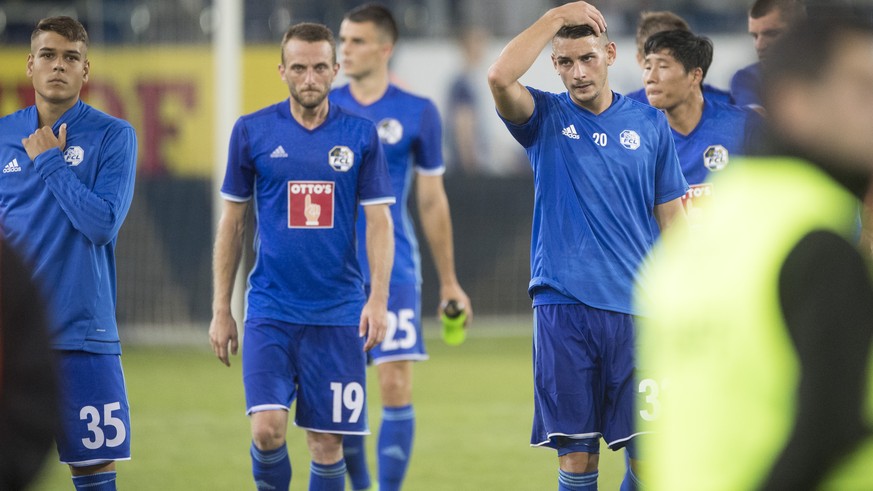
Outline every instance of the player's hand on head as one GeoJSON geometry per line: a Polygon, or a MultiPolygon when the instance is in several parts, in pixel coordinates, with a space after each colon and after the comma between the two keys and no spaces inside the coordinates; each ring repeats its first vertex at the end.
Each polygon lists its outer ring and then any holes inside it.
{"type": "Polygon", "coordinates": [[[230,366],[229,355],[231,354],[236,355],[238,351],[238,333],[236,323],[232,316],[229,314],[218,314],[214,315],[210,325],[209,334],[210,344],[215,354],[222,363],[229,367],[230,366]]]}
{"type": "Polygon", "coordinates": [[[564,25],[568,26],[581,25],[590,25],[597,35],[599,35],[607,30],[607,25],[605,19],[599,10],[592,5],[584,1],[578,1],[562,5],[558,8],[564,20],[564,25]]]}
{"type": "Polygon", "coordinates": [[[366,336],[364,351],[368,351],[379,344],[383,341],[387,330],[387,307],[384,303],[380,303],[369,300],[362,311],[359,332],[360,337],[366,336]]]}
{"type": "Polygon", "coordinates": [[[58,136],[55,136],[51,128],[48,125],[38,129],[28,137],[21,141],[30,159],[35,160],[37,156],[48,150],[55,148],[59,148],[63,152],[66,146],[67,128],[66,122],[60,126],[58,136]]]}

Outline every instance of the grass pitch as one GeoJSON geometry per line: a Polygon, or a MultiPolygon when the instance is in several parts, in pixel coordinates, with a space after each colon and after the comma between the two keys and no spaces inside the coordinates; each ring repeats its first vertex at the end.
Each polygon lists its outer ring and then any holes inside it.
{"type": "MultiPolygon", "coordinates": [[[[453,490],[540,490],[557,488],[557,460],[554,451],[528,447],[532,414],[532,378],[530,328],[527,320],[497,320],[477,319],[464,345],[449,348],[438,337],[437,324],[425,322],[425,335],[431,360],[415,365],[414,400],[417,420],[415,445],[404,489],[408,491],[453,490]]],[[[125,490],[227,490],[232,491],[253,489],[248,451],[250,443],[249,425],[246,417],[239,357],[232,359],[232,368],[223,367],[212,354],[204,331],[201,347],[125,347],[123,359],[132,413],[132,461],[118,463],[118,488],[125,490]]],[[[293,470],[291,490],[308,490],[309,459],[303,431],[289,424],[288,444],[293,470]]],[[[59,464],[53,451],[32,491],[73,490],[67,467],[59,464]]],[[[375,437],[382,414],[374,368],[368,375],[370,425],[373,436],[367,438],[370,469],[375,480],[375,437]]],[[[618,489],[624,471],[623,456],[604,449],[600,466],[600,490],[618,489]]]]}

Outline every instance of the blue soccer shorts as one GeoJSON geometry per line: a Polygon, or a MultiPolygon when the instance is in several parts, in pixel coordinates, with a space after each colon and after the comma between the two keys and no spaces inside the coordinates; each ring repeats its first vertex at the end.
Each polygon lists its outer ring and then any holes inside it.
{"type": "Polygon", "coordinates": [[[75,467],[97,465],[111,461],[130,460],[130,414],[120,356],[76,351],[56,351],[58,366],[59,385],[61,394],[61,430],[57,437],[57,442],[60,461],[75,467]]]}
{"type": "Polygon", "coordinates": [[[312,431],[339,434],[369,434],[366,407],[366,358],[363,350],[364,340],[358,336],[358,326],[307,326],[266,319],[250,319],[245,322],[242,361],[247,414],[268,410],[289,410],[296,398],[295,426],[312,431]]]}
{"type": "Polygon", "coordinates": [[[588,451],[594,454],[600,437],[614,450],[624,447],[634,435],[635,392],[634,387],[634,328],[633,317],[626,314],[597,309],[581,304],[559,304],[535,306],[533,355],[534,363],[534,417],[530,445],[556,448],[560,451],[569,447],[574,451],[588,451]]]}
{"type": "MultiPolygon", "coordinates": [[[[402,284],[389,286],[388,313],[388,324],[385,338],[383,342],[372,349],[368,354],[369,361],[376,365],[383,363],[396,361],[411,360],[419,361],[428,359],[421,327],[420,290],[419,286],[414,284],[402,284]]],[[[369,295],[369,287],[367,287],[367,295],[369,295]]]]}

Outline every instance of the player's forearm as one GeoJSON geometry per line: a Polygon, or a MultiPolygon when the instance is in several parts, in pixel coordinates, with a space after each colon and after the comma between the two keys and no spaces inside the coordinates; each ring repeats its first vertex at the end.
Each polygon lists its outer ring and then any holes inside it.
{"type": "Polygon", "coordinates": [[[213,284],[214,288],[213,305],[213,314],[230,312],[234,281],[241,261],[244,231],[244,212],[241,218],[235,213],[227,213],[227,207],[220,220],[216,237],[213,256],[213,284]]]}
{"type": "Polygon", "coordinates": [[[387,205],[374,205],[364,207],[366,214],[366,235],[367,253],[370,271],[370,298],[387,302],[391,270],[393,266],[394,250],[393,222],[387,205]]]}
{"type": "Polygon", "coordinates": [[[557,9],[551,9],[533,24],[509,42],[489,70],[488,79],[493,91],[506,89],[517,82],[528,71],[555,34],[564,24],[564,20],[557,9]]]}
{"type": "MultiPolygon", "coordinates": [[[[132,129],[125,129],[109,141],[106,148],[111,148],[107,162],[99,163],[100,169],[93,189],[83,183],[66,163],[59,151],[44,152],[34,160],[34,167],[39,172],[50,191],[74,227],[93,243],[99,246],[105,245],[115,238],[127,214],[132,200],[136,167],[136,140],[132,129]]],[[[88,165],[98,165],[96,158],[88,162],[88,165]]]]}
{"type": "Polygon", "coordinates": [[[660,205],[656,205],[654,209],[655,218],[662,233],[675,226],[687,223],[687,219],[683,205],[681,203],[681,197],[660,205]]]}
{"type": "Polygon", "coordinates": [[[444,192],[435,192],[428,196],[419,195],[419,213],[423,230],[442,286],[449,285],[457,285],[457,280],[454,260],[453,233],[448,200],[444,192]]]}

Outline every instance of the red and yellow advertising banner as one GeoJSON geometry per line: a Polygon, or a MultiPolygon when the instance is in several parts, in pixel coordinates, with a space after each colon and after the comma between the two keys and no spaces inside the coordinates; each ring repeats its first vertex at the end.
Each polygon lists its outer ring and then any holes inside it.
{"type": "MultiPolygon", "coordinates": [[[[82,99],[99,109],[128,121],[136,128],[139,144],[139,173],[151,176],[169,175],[191,177],[211,177],[214,169],[214,148],[215,92],[214,68],[213,52],[210,46],[153,45],[155,46],[102,49],[93,46],[88,55],[91,63],[90,82],[83,88],[82,99]]],[[[239,114],[248,113],[288,97],[288,90],[279,77],[277,69],[280,51],[277,45],[245,48],[242,66],[242,107],[239,114]]],[[[26,76],[25,67],[29,46],[0,48],[0,115],[5,115],[34,103],[34,92],[30,81],[26,76]]]]}

